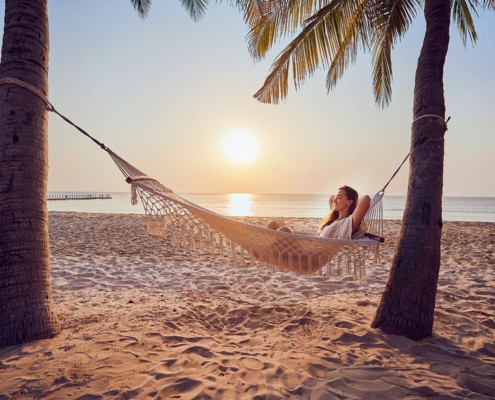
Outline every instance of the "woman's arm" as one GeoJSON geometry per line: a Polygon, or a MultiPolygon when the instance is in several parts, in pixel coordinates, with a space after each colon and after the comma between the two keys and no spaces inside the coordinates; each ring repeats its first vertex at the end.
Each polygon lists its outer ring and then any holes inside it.
{"type": "Polygon", "coordinates": [[[357,206],[353,214],[352,221],[352,232],[354,233],[358,231],[360,226],[370,207],[371,200],[369,196],[365,195],[358,200],[357,206]]]}

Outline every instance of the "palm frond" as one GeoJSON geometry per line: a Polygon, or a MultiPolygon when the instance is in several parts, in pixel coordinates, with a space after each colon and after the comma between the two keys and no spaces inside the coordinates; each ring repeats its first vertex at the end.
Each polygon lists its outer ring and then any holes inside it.
{"type": "Polygon", "coordinates": [[[390,103],[392,94],[392,86],[393,74],[391,53],[395,43],[405,34],[421,5],[420,0],[390,0],[381,2],[379,7],[374,9],[373,25],[374,33],[372,41],[373,61],[373,89],[376,103],[381,107],[385,107],[390,103]]]}
{"type": "Polygon", "coordinates": [[[366,43],[370,34],[370,26],[366,22],[367,14],[357,12],[367,0],[334,0],[323,7],[307,20],[301,32],[279,55],[273,64],[271,71],[263,86],[254,96],[259,101],[269,103],[277,103],[287,97],[288,89],[288,70],[292,65],[294,86],[298,89],[302,85],[307,77],[312,75],[320,65],[332,65],[341,50],[341,44],[345,40],[347,32],[351,32],[352,41],[349,41],[350,54],[356,54],[359,43],[366,43]]]}
{"type": "Polygon", "coordinates": [[[281,7],[277,9],[272,9],[272,1],[264,1],[261,7],[257,7],[256,12],[245,13],[245,18],[246,22],[250,28],[246,37],[248,44],[248,49],[250,54],[253,59],[257,60],[261,59],[272,46],[280,36],[280,32],[283,28],[283,20],[284,14],[280,11],[286,4],[280,4],[281,7]]]}
{"type": "Polygon", "coordinates": [[[371,23],[373,18],[373,8],[376,3],[373,1],[364,1],[357,4],[357,8],[348,10],[347,22],[337,50],[333,57],[327,73],[326,84],[328,93],[336,86],[337,82],[343,75],[348,66],[356,61],[358,49],[360,45],[366,50],[370,48],[371,37],[373,30],[371,23]]]}
{"type": "Polygon", "coordinates": [[[329,4],[328,0],[319,1],[317,0],[258,0],[261,4],[256,13],[245,14],[245,20],[249,27],[247,38],[249,51],[252,57],[256,60],[261,59],[273,45],[277,40],[289,35],[295,34],[304,23],[305,20],[310,17],[317,11],[319,6],[329,4]]]}
{"type": "Polygon", "coordinates": [[[476,16],[478,16],[476,8],[479,4],[478,0],[452,0],[452,10],[453,18],[456,23],[462,38],[464,45],[466,45],[468,37],[474,45],[477,39],[477,36],[471,12],[476,16]]]}
{"type": "MultiPolygon", "coordinates": [[[[267,0],[230,0],[230,3],[241,10],[243,14],[245,22],[249,25],[254,21],[258,20],[263,15],[266,13],[266,9],[268,4],[267,0]]],[[[219,0],[220,4],[223,0],[219,0]]]]}
{"type": "Polygon", "coordinates": [[[183,6],[190,16],[194,21],[198,21],[205,14],[207,6],[208,6],[208,0],[181,0],[183,6]]]}
{"type": "Polygon", "coordinates": [[[495,0],[484,0],[483,3],[483,7],[486,9],[493,11],[495,11],[495,0]]]}
{"type": "Polygon", "coordinates": [[[138,14],[142,19],[146,18],[148,14],[151,7],[151,4],[152,0],[131,0],[131,2],[134,8],[138,13],[138,14]]]}

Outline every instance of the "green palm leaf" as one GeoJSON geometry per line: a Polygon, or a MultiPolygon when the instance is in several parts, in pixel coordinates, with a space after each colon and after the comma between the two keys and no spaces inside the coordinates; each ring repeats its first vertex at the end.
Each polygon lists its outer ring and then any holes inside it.
{"type": "Polygon", "coordinates": [[[131,0],[131,2],[134,8],[138,13],[140,17],[144,19],[148,14],[151,7],[151,1],[153,0],[131,0]]]}
{"type": "Polygon", "coordinates": [[[484,0],[483,3],[483,7],[489,10],[494,11],[495,11],[495,0],[484,0]]]}
{"type": "MultiPolygon", "coordinates": [[[[193,20],[197,21],[199,19],[205,14],[206,8],[208,4],[208,0],[181,0],[182,4],[193,20]]],[[[130,0],[134,8],[138,13],[141,18],[146,18],[151,8],[152,0],[130,0]]]]}
{"type": "Polygon", "coordinates": [[[373,27],[371,24],[372,21],[374,1],[366,1],[358,4],[359,9],[352,12],[354,10],[349,10],[348,22],[339,44],[339,48],[334,55],[328,71],[326,80],[327,92],[331,91],[336,85],[338,80],[342,77],[345,71],[351,63],[356,61],[359,44],[365,50],[369,49],[373,27]]]}
{"type": "Polygon", "coordinates": [[[189,14],[192,19],[196,21],[200,19],[205,14],[208,3],[208,0],[181,0],[183,6],[189,14]]]}
{"type": "Polygon", "coordinates": [[[249,51],[252,57],[256,60],[261,59],[279,38],[289,35],[295,34],[307,18],[311,17],[320,7],[328,4],[328,0],[323,1],[309,0],[265,0],[260,8],[261,13],[257,15],[251,15],[251,18],[245,18],[250,28],[247,37],[249,51]]]}
{"type": "Polygon", "coordinates": [[[374,30],[372,51],[373,57],[373,89],[376,103],[381,107],[387,106],[391,100],[393,75],[391,53],[394,46],[398,39],[403,37],[417,13],[417,11],[421,5],[418,0],[389,0],[380,2],[378,6],[374,9],[373,28],[374,30]]]}
{"type": "Polygon", "coordinates": [[[472,43],[475,43],[477,39],[477,36],[471,12],[478,17],[478,15],[475,7],[479,5],[478,0],[452,0],[452,12],[453,18],[456,23],[462,38],[464,45],[467,45],[468,36],[472,43]]]}
{"type": "Polygon", "coordinates": [[[363,9],[363,4],[370,0],[335,0],[323,7],[307,20],[301,32],[280,54],[274,62],[272,69],[263,86],[254,96],[261,102],[276,103],[286,98],[288,90],[288,70],[292,64],[294,84],[297,90],[304,82],[307,76],[311,76],[320,65],[332,65],[335,61],[335,56],[341,54],[343,41],[352,37],[348,51],[352,54],[357,52],[358,43],[367,43],[370,30],[369,25],[366,21],[368,17],[366,13],[356,12],[363,9]]]}

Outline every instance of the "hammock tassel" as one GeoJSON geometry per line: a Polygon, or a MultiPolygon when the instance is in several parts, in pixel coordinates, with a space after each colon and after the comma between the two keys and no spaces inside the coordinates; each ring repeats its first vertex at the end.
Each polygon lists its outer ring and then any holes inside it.
{"type": "Polygon", "coordinates": [[[219,235],[219,239],[220,255],[222,257],[224,257],[224,251],[223,236],[221,235],[219,235]]]}
{"type": "Polygon", "coordinates": [[[252,247],[250,247],[250,262],[251,266],[252,266],[256,265],[254,264],[255,262],[254,251],[252,247]]]}
{"type": "MultiPolygon", "coordinates": [[[[323,265],[323,256],[318,256],[318,263],[319,265],[323,265]]],[[[327,274],[328,276],[328,271],[330,268],[330,263],[328,263],[327,268],[327,274]]]]}
{"type": "Polygon", "coordinates": [[[235,246],[235,245],[234,241],[230,240],[230,247],[231,253],[231,257],[233,261],[236,261],[235,246]]]}
{"type": "Polygon", "coordinates": [[[264,254],[265,249],[264,251],[261,247],[258,250],[258,259],[261,265],[262,262],[265,263],[266,266],[267,264],[268,257],[264,254]]]}
{"type": "Polygon", "coordinates": [[[201,251],[204,251],[204,230],[202,229],[200,233],[200,247],[201,251]]]}
{"type": "Polygon", "coordinates": [[[274,269],[274,255],[272,250],[269,250],[269,264],[272,269],[274,269]]]}
{"type": "Polygon", "coordinates": [[[171,226],[170,224],[171,230],[171,239],[172,245],[176,245],[177,243],[177,241],[175,233],[176,228],[174,223],[172,222],[171,226]]]}
{"type": "Polygon", "coordinates": [[[380,246],[378,243],[375,248],[374,261],[376,263],[381,263],[380,252],[380,246]]]}
{"type": "Polygon", "coordinates": [[[196,243],[194,235],[195,235],[194,228],[195,227],[190,227],[190,243],[192,248],[195,249],[196,249],[196,243]]]}
{"type": "Polygon", "coordinates": [[[353,254],[354,273],[354,275],[357,279],[359,273],[360,267],[360,261],[359,257],[355,254],[353,254]]]}
{"type": "Polygon", "coordinates": [[[366,259],[363,259],[362,268],[362,272],[361,279],[362,281],[366,281],[366,259]]]}
{"type": "Polygon", "coordinates": [[[181,227],[181,234],[182,246],[187,246],[188,242],[187,244],[186,236],[185,227],[183,224],[181,227]]]}
{"type": "Polygon", "coordinates": [[[167,234],[167,222],[165,216],[161,216],[160,220],[161,234],[162,237],[166,238],[167,234]]]}
{"type": "Polygon", "coordinates": [[[213,232],[209,232],[209,245],[210,243],[209,250],[210,254],[214,254],[214,241],[213,232]]]}
{"type": "Polygon", "coordinates": [[[132,205],[136,205],[138,203],[137,198],[137,187],[133,182],[131,185],[131,203],[132,205]]]}
{"type": "MultiPolygon", "coordinates": [[[[313,269],[312,264],[312,255],[308,255],[307,261],[308,265],[307,264],[308,272],[312,273],[313,269]]],[[[318,273],[321,277],[322,273],[322,269],[319,269],[318,273]]]]}
{"type": "Polygon", "coordinates": [[[245,252],[244,248],[241,247],[240,250],[240,256],[241,262],[241,266],[245,266],[246,265],[245,260],[245,252]]]}

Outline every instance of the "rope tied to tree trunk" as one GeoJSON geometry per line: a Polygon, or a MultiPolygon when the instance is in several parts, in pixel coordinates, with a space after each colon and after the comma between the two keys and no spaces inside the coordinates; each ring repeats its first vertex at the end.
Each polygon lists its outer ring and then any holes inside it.
{"type": "Polygon", "coordinates": [[[444,122],[445,126],[445,131],[449,130],[448,129],[448,122],[450,119],[450,117],[446,118],[448,119],[446,121],[443,117],[433,114],[425,114],[413,120],[412,125],[417,121],[423,118],[430,117],[436,118],[439,119],[444,122]]]}
{"type": "Polygon", "coordinates": [[[0,79],[0,84],[13,84],[24,88],[30,91],[35,94],[45,102],[48,111],[53,112],[61,117],[65,121],[74,127],[82,133],[89,138],[107,152],[111,150],[88,133],[68,119],[68,118],[58,112],[55,108],[49,101],[47,96],[41,91],[35,87],[29,84],[18,79],[8,77],[0,79]]]}

